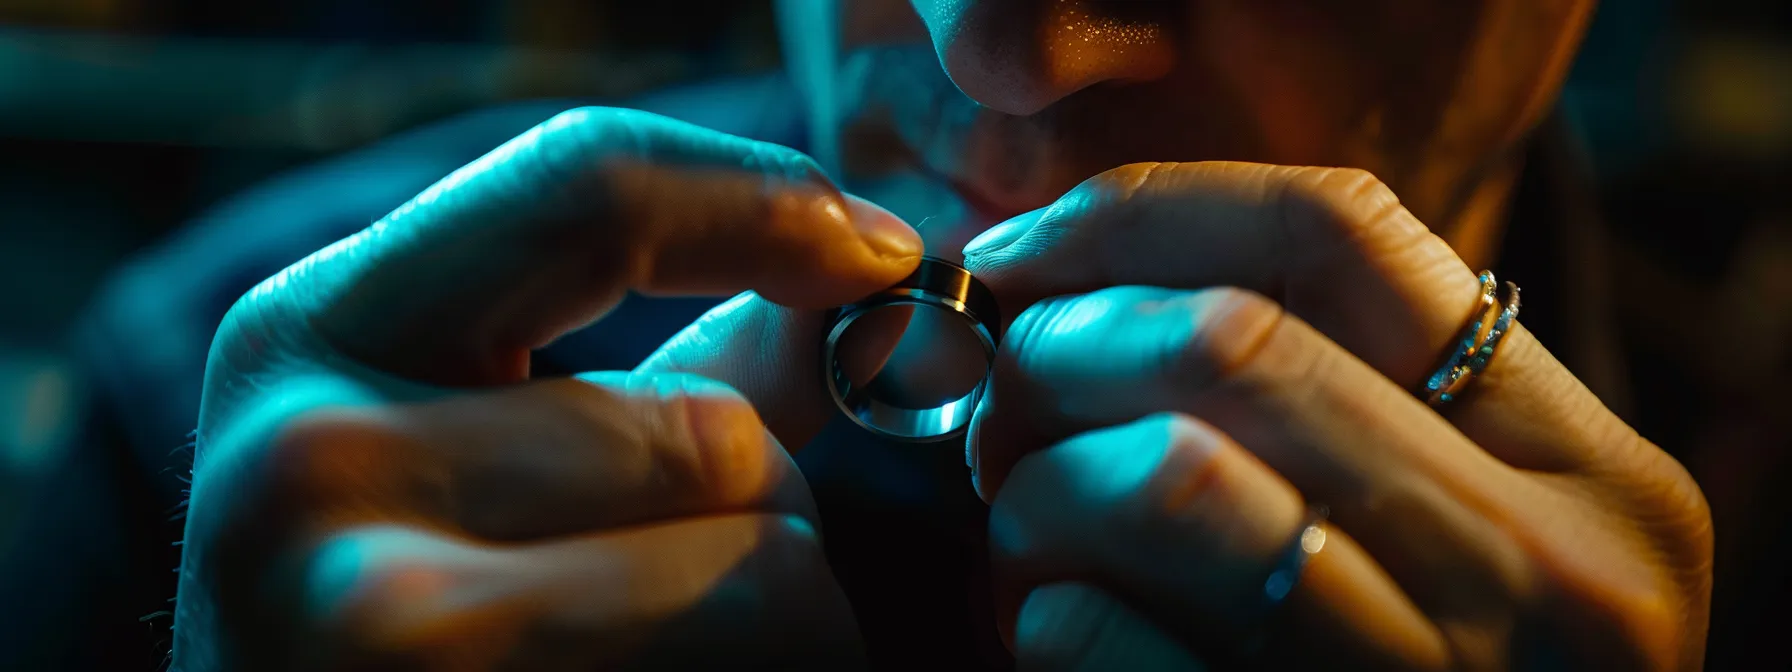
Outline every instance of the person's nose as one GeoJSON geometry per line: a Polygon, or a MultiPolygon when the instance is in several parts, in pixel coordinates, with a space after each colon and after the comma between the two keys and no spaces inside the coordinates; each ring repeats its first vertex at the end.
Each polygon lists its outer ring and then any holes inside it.
{"type": "Polygon", "coordinates": [[[1150,80],[1164,75],[1174,64],[1174,48],[1165,21],[1174,2],[1104,2],[1096,0],[913,0],[916,9],[926,24],[943,67],[961,90],[983,105],[1002,112],[1021,115],[1034,113],[1077,91],[1103,82],[1150,80]]]}

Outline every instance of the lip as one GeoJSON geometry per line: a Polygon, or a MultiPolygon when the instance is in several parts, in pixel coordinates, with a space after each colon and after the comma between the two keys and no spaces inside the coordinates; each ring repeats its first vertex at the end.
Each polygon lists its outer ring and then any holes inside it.
{"type": "Polygon", "coordinates": [[[972,223],[986,227],[1039,207],[1028,203],[1039,198],[991,187],[972,170],[967,172],[960,168],[978,163],[965,144],[984,145],[973,141],[978,130],[989,131],[988,109],[970,100],[945,76],[931,42],[910,45],[867,48],[858,53],[868,70],[860,79],[868,87],[862,94],[869,108],[887,107],[890,117],[905,119],[908,124],[889,120],[873,123],[885,123],[899,141],[894,146],[903,154],[898,160],[916,174],[950,191],[959,201],[972,223]]]}
{"type": "Polygon", "coordinates": [[[937,181],[949,188],[962,202],[969,211],[986,227],[1006,220],[1032,209],[1006,205],[988,195],[982,190],[970,183],[937,170],[918,159],[914,164],[917,171],[929,178],[937,181]]]}

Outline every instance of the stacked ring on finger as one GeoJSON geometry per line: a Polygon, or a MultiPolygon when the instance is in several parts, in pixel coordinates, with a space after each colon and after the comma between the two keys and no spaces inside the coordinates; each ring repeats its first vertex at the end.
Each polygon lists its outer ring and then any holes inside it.
{"type": "Polygon", "coordinates": [[[1469,322],[1458,334],[1443,364],[1426,381],[1419,395],[1431,406],[1440,407],[1456,399],[1489,364],[1515,321],[1520,307],[1518,286],[1510,282],[1505,283],[1503,300],[1499,293],[1499,286],[1490,270],[1480,273],[1481,295],[1469,322]]]}

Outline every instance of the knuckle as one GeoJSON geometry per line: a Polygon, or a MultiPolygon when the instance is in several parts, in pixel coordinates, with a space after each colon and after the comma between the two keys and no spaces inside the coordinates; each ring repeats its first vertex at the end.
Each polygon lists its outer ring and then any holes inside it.
{"type": "Polygon", "coordinates": [[[1675,614],[1702,613],[1710,600],[1715,538],[1711,506],[1698,483],[1678,460],[1620,421],[1588,422],[1597,429],[1595,442],[1609,458],[1594,462],[1583,475],[1592,504],[1613,513],[1611,524],[1645,550],[1634,555],[1648,563],[1638,571],[1654,578],[1651,591],[1638,591],[1617,573],[1608,575],[1585,572],[1553,572],[1562,591],[1609,603],[1611,595],[1630,595],[1621,608],[1606,610],[1623,632],[1644,633],[1664,641],[1678,641],[1685,625],[1675,614]]]}
{"type": "Polygon", "coordinates": [[[1163,170],[1180,164],[1171,162],[1138,162],[1124,165],[1107,170],[1085,181],[1077,190],[1085,190],[1106,195],[1117,200],[1125,200],[1150,183],[1163,170]]]}
{"type": "Polygon", "coordinates": [[[1660,538],[1664,539],[1668,556],[1690,569],[1707,569],[1712,556],[1712,512],[1708,501],[1698,483],[1681,463],[1664,450],[1645,439],[1633,429],[1628,429],[1629,453],[1636,455],[1641,464],[1632,468],[1640,485],[1635,490],[1645,505],[1636,507],[1641,513],[1638,517],[1660,538]]]}
{"type": "MultiPolygon", "coordinates": [[[[1286,249],[1297,255],[1323,258],[1339,249],[1354,251],[1358,254],[1393,251],[1430,239],[1428,228],[1409,213],[1391,188],[1369,171],[1355,168],[1305,168],[1289,172],[1282,191],[1279,208],[1285,237],[1302,245],[1287,245],[1286,249]]],[[[1296,263],[1318,260],[1294,259],[1296,263]]]]}
{"type": "Polygon", "coordinates": [[[1194,502],[1202,496],[1215,491],[1215,485],[1226,465],[1223,454],[1214,438],[1215,431],[1205,423],[1191,416],[1179,413],[1164,413],[1153,419],[1161,425],[1165,437],[1166,469],[1172,476],[1165,485],[1170,487],[1156,489],[1153,498],[1160,510],[1171,512],[1187,511],[1198,507],[1194,502]]]}
{"type": "MultiPolygon", "coordinates": [[[[280,373],[286,373],[320,354],[324,346],[301,312],[300,306],[307,297],[302,295],[312,286],[310,278],[319,259],[354,244],[355,236],[317,253],[312,254],[263,280],[237,298],[223,316],[214,335],[208,355],[208,368],[230,376],[258,376],[273,368],[286,367],[280,373]]],[[[206,392],[208,404],[239,400],[248,392],[266,386],[262,385],[213,385],[208,377],[206,392]]]]}
{"type": "Polygon", "coordinates": [[[832,183],[815,159],[806,154],[791,148],[773,143],[749,140],[743,166],[747,170],[763,173],[773,180],[798,185],[816,186],[833,189],[832,183]]]}
{"type": "Polygon", "coordinates": [[[1539,596],[1529,602],[1531,610],[1569,610],[1577,627],[1569,634],[1575,639],[1626,658],[1613,669],[1661,670],[1680,669],[1687,653],[1700,648],[1703,623],[1688,618],[1688,614],[1702,614],[1707,608],[1703,596],[1693,597],[1664,581],[1648,587],[1640,587],[1632,581],[1614,575],[1574,572],[1569,576],[1554,577],[1550,591],[1539,591],[1539,596]]]}
{"type": "Polygon", "coordinates": [[[325,407],[299,413],[272,427],[266,446],[267,504],[281,510],[322,508],[360,499],[347,494],[349,490],[358,490],[391,471],[389,447],[399,438],[394,428],[367,412],[337,407],[325,407]]]}
{"type": "Polygon", "coordinates": [[[1056,235],[1065,235],[1071,230],[1080,230],[1086,225],[1108,230],[1125,228],[1138,225],[1141,220],[1126,206],[1164,167],[1176,164],[1157,162],[1142,162],[1123,165],[1107,170],[1084,180],[1058,199],[1044,218],[1032,228],[1035,232],[1048,229],[1056,235]],[[1080,215],[1099,211],[1100,217],[1084,217],[1080,215]]]}
{"type": "MultiPolygon", "coordinates": [[[[596,184],[618,191],[625,187],[639,187],[626,182],[642,177],[638,170],[664,153],[676,153],[680,134],[700,130],[694,126],[682,130],[682,122],[645,111],[617,107],[585,106],[561,112],[480,161],[507,164],[514,173],[527,178],[518,182],[527,186],[525,191],[548,190],[543,196],[565,200],[561,185],[596,184]]],[[[568,212],[568,218],[582,213],[568,212]]]]}
{"type": "Polygon", "coordinates": [[[621,162],[662,159],[674,164],[694,163],[714,168],[741,169],[794,183],[831,186],[831,181],[812,157],[786,146],[734,136],[641,110],[588,105],[563,112],[537,126],[536,132],[557,139],[562,138],[587,151],[571,153],[580,165],[594,152],[600,159],[598,166],[614,166],[621,162]],[[736,157],[738,165],[724,165],[728,157],[736,157]]]}
{"type": "Polygon", "coordinates": [[[1217,532],[1235,518],[1237,506],[1248,503],[1237,490],[1256,481],[1238,472],[1243,466],[1235,455],[1228,452],[1214,430],[1204,422],[1182,413],[1160,413],[1146,418],[1143,423],[1151,428],[1161,455],[1148,481],[1138,491],[1132,506],[1117,508],[1123,517],[1110,522],[1117,528],[1131,531],[1143,538],[1157,538],[1165,535],[1186,536],[1189,528],[1217,532]],[[1170,531],[1166,526],[1183,529],[1170,531]]]}
{"type": "Polygon", "coordinates": [[[523,179],[509,181],[522,185],[525,192],[548,190],[550,210],[560,216],[555,219],[573,219],[584,213],[558,211],[575,207],[566,196],[555,193],[565,185],[590,186],[607,208],[620,208],[619,194],[626,189],[641,187],[632,183],[648,176],[639,173],[654,151],[654,126],[658,117],[649,113],[619,108],[586,106],[559,113],[511,143],[512,151],[500,150],[481,162],[496,160],[523,179]]]}
{"type": "MultiPolygon", "coordinates": [[[[288,558],[320,530],[338,527],[346,519],[366,517],[357,507],[379,506],[361,489],[371,481],[384,480],[388,472],[376,464],[385,459],[385,430],[370,418],[339,407],[316,407],[292,413],[280,413],[280,409],[258,409],[250,413],[270,415],[264,419],[254,418],[213,448],[220,452],[196,469],[182,563],[182,610],[195,603],[211,605],[197,611],[216,610],[217,616],[202,616],[197,626],[208,632],[217,625],[210,618],[254,622],[281,629],[292,626],[293,613],[268,609],[263,600],[271,592],[284,596],[301,584],[288,558]]],[[[273,391],[290,390],[296,398],[308,393],[288,385],[273,391]]]]}
{"type": "Polygon", "coordinates": [[[822,546],[815,527],[808,519],[795,515],[762,514],[757,517],[759,522],[759,541],[757,557],[773,583],[812,583],[820,578],[832,575],[822,546]]]}
{"type": "Polygon", "coordinates": [[[1179,164],[1167,162],[1139,162],[1116,167],[1086,180],[1058,201],[1082,212],[1100,211],[1103,215],[1090,222],[1108,230],[1134,228],[1144,225],[1144,218],[1127,206],[1139,195],[1155,188],[1160,180],[1179,164]]]}
{"type": "Polygon", "coordinates": [[[1206,383],[1231,381],[1242,376],[1256,365],[1288,318],[1288,314],[1281,305],[1261,294],[1243,289],[1226,287],[1207,290],[1190,295],[1196,327],[1189,331],[1185,341],[1170,352],[1174,360],[1167,368],[1173,376],[1191,376],[1197,380],[1175,381],[1189,384],[1186,389],[1201,389],[1206,383]]]}
{"type": "MultiPolygon", "coordinates": [[[[1098,526],[1113,542],[1134,547],[1143,554],[1219,558],[1249,558],[1253,563],[1272,556],[1283,548],[1300,523],[1303,497],[1293,486],[1209,424],[1197,418],[1179,413],[1158,413],[1137,422],[1146,433],[1127,442],[1141,457],[1140,469],[1146,470],[1140,481],[1098,526]]],[[[1222,582],[1212,585],[1215,591],[1235,590],[1237,586],[1222,582]]]]}
{"type": "Polygon", "coordinates": [[[1370,171],[1364,169],[1351,167],[1315,169],[1314,173],[1321,181],[1334,185],[1338,192],[1347,195],[1360,194],[1365,192],[1390,193],[1384,183],[1370,171]]]}
{"type": "Polygon", "coordinates": [[[623,108],[596,106],[581,106],[559,113],[537,126],[533,132],[552,138],[565,138],[574,142],[580,147],[622,150],[634,150],[644,154],[649,145],[648,129],[655,121],[662,118],[647,112],[623,108]]]}
{"type": "Polygon", "coordinates": [[[1711,594],[1715,542],[1710,505],[1698,484],[1679,461],[1631,430],[1629,451],[1637,462],[1617,486],[1616,508],[1626,512],[1631,522],[1647,541],[1653,559],[1654,590],[1625,609],[1615,610],[1621,621],[1618,629],[1655,642],[1672,642],[1674,646],[1659,652],[1662,659],[1671,661],[1674,650],[1690,646],[1686,621],[1680,615],[1688,613],[1702,613],[1707,609],[1711,594]]]}
{"type": "Polygon", "coordinates": [[[1219,465],[1210,447],[1197,444],[1190,437],[1206,434],[1205,426],[1199,421],[1182,413],[1160,412],[1146,417],[1137,423],[1152,438],[1136,450],[1157,452],[1159,456],[1143,486],[1137,489],[1129,505],[1111,508],[1113,515],[1106,525],[1128,538],[1152,538],[1161,535],[1166,522],[1199,512],[1219,473],[1219,465]]]}
{"type": "Polygon", "coordinates": [[[760,504],[777,489],[787,467],[781,448],[769,434],[750,402],[734,388],[703,376],[680,372],[596,372],[579,374],[566,391],[551,393],[591,434],[613,437],[610,460],[632,475],[701,509],[740,507],[760,504]]]}
{"type": "Polygon", "coordinates": [[[780,448],[770,436],[753,405],[738,391],[723,383],[694,374],[664,373],[636,377],[652,391],[636,391],[650,396],[653,443],[658,444],[651,468],[664,480],[686,483],[702,500],[716,506],[746,505],[759,501],[775,489],[784,465],[780,448]]]}
{"type": "Polygon", "coordinates": [[[437,540],[392,531],[366,532],[339,536],[325,542],[314,557],[312,574],[307,577],[311,613],[317,627],[350,655],[376,653],[420,653],[432,633],[440,633],[442,623],[468,615],[455,607],[468,601],[456,597],[479,591],[469,589],[467,576],[449,561],[438,558],[457,552],[437,540]],[[411,544],[434,552],[381,553],[384,546],[375,536],[402,536],[412,539],[387,539],[411,544]]]}
{"type": "Polygon", "coordinates": [[[1290,176],[1287,195],[1297,202],[1320,207],[1340,209],[1349,208],[1359,203],[1377,203],[1395,198],[1390,188],[1371,172],[1357,168],[1310,168],[1293,172],[1290,176]]]}

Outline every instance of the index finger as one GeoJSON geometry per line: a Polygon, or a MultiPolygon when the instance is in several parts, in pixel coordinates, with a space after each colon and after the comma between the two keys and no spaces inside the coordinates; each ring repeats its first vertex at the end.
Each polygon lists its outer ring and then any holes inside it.
{"type": "MultiPolygon", "coordinates": [[[[1040,299],[1122,285],[1147,285],[1177,289],[1237,286],[1268,295],[1396,383],[1413,390],[1428,376],[1465,322],[1481,290],[1475,273],[1386,187],[1365,171],[1218,163],[1128,165],[1089,180],[1048,208],[1010,221],[967,248],[967,267],[978,273],[1013,313],[1040,299]]],[[[1521,326],[1507,335],[1502,350],[1469,394],[1446,411],[1461,430],[1488,451],[1516,467],[1555,471],[1585,469],[1594,459],[1635,455],[1644,443],[1521,326]]]]}
{"type": "Polygon", "coordinates": [[[369,228],[301,261],[250,293],[233,313],[237,331],[317,338],[317,345],[409,380],[448,385],[505,384],[527,378],[528,351],[601,316],[630,291],[654,294],[727,294],[752,289],[779,303],[812,308],[841,303],[889,284],[913,269],[921,252],[920,238],[906,223],[867,202],[846,196],[825,179],[812,161],[795,150],[726,135],[643,112],[589,107],[561,114],[449,176],[369,228]]]}

